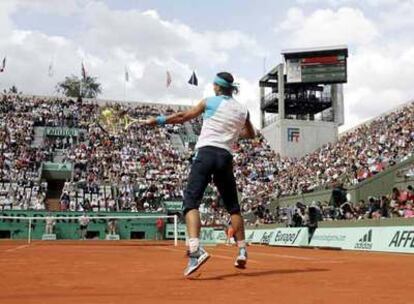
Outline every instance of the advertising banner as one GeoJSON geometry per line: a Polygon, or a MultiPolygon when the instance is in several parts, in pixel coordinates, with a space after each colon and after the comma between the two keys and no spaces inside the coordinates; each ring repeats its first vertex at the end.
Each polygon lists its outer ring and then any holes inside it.
{"type": "Polygon", "coordinates": [[[414,226],[391,226],[387,227],[375,227],[341,228],[318,228],[315,232],[309,246],[339,248],[349,250],[356,250],[379,251],[393,252],[414,253],[414,226]]]}
{"type": "Polygon", "coordinates": [[[308,240],[309,236],[307,227],[302,227],[300,228],[278,228],[273,231],[273,235],[270,240],[269,245],[276,246],[308,246],[308,240]]]}
{"type": "Polygon", "coordinates": [[[245,232],[246,240],[248,243],[259,244],[269,244],[270,240],[274,234],[274,229],[258,229],[254,230],[246,230],[245,232]]]}

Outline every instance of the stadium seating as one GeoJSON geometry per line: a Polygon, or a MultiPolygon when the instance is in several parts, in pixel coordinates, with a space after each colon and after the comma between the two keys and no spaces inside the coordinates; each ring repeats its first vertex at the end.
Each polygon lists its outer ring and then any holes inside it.
{"type": "MultiPolygon", "coordinates": [[[[54,158],[58,151],[62,162],[72,162],[74,169],[72,177],[62,189],[61,210],[110,210],[151,211],[160,210],[162,200],[181,200],[189,170],[195,141],[201,129],[202,119],[198,119],[187,125],[150,128],[136,126],[116,137],[109,136],[94,124],[99,114],[100,107],[107,103],[97,100],[80,102],[67,98],[12,95],[1,95],[0,100],[0,137],[1,141],[0,168],[0,208],[15,208],[32,209],[45,208],[46,187],[41,187],[41,163],[54,158]],[[49,126],[75,128],[83,130],[79,140],[52,138],[48,137],[35,145],[35,129],[49,126]],[[10,188],[16,193],[11,204],[5,198],[10,188]]],[[[414,102],[403,108],[379,117],[342,135],[337,143],[326,145],[300,159],[283,158],[273,152],[262,137],[251,140],[240,140],[234,147],[235,173],[243,211],[248,214],[256,214],[264,222],[271,222],[286,217],[286,211],[280,210],[275,214],[268,211],[268,205],[272,198],[329,188],[337,184],[354,185],[413,155],[414,145],[414,102]]],[[[136,117],[146,117],[161,114],[169,114],[186,108],[182,106],[116,103],[118,107],[136,117]]],[[[213,187],[205,198],[205,220],[212,223],[223,222],[225,216],[218,206],[220,201],[213,187]]]]}

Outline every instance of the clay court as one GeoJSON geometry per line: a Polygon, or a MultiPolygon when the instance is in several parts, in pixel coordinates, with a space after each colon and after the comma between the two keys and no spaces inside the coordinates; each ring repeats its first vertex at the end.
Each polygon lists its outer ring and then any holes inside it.
{"type": "Polygon", "coordinates": [[[236,248],[222,245],[207,248],[212,256],[206,265],[188,280],[181,275],[187,261],[184,246],[176,247],[166,244],[137,243],[132,241],[124,242],[35,242],[30,245],[20,242],[0,241],[0,267],[1,271],[0,286],[0,303],[56,303],[60,304],[75,303],[248,303],[414,303],[412,289],[414,285],[414,259],[411,255],[381,253],[351,252],[341,251],[253,246],[249,247],[250,260],[247,270],[237,270],[232,265],[236,248]]]}

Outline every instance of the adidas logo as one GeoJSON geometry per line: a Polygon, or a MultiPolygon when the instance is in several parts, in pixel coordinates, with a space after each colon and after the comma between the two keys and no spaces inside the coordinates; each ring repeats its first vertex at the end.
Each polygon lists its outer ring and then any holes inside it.
{"type": "Polygon", "coordinates": [[[372,249],[373,244],[372,243],[372,229],[371,229],[365,234],[364,234],[362,238],[355,244],[354,248],[357,249],[372,249]]]}

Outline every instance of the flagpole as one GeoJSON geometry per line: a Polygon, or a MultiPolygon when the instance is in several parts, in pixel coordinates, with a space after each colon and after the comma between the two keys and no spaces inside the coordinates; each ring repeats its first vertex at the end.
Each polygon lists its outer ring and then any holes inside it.
{"type": "Polygon", "coordinates": [[[124,100],[126,103],[127,99],[127,82],[125,78],[124,80],[124,100]]]}
{"type": "MultiPolygon", "coordinates": [[[[6,61],[7,56],[4,56],[3,60],[0,63],[1,65],[0,70],[0,74],[3,74],[4,73],[5,75],[6,61]]],[[[1,90],[1,85],[0,88],[0,93],[4,92],[5,90],[7,93],[7,89],[8,88],[4,87],[2,92],[1,90]]],[[[5,81],[4,84],[6,83],[5,81]]]]}
{"type": "Polygon", "coordinates": [[[81,66],[81,74],[80,81],[79,94],[81,100],[82,98],[82,86],[83,76],[83,72],[84,66],[83,61],[82,59],[81,66]]]}
{"type": "Polygon", "coordinates": [[[125,103],[127,100],[127,82],[129,82],[129,72],[128,67],[129,66],[125,65],[124,70],[124,99],[125,103]]]}

